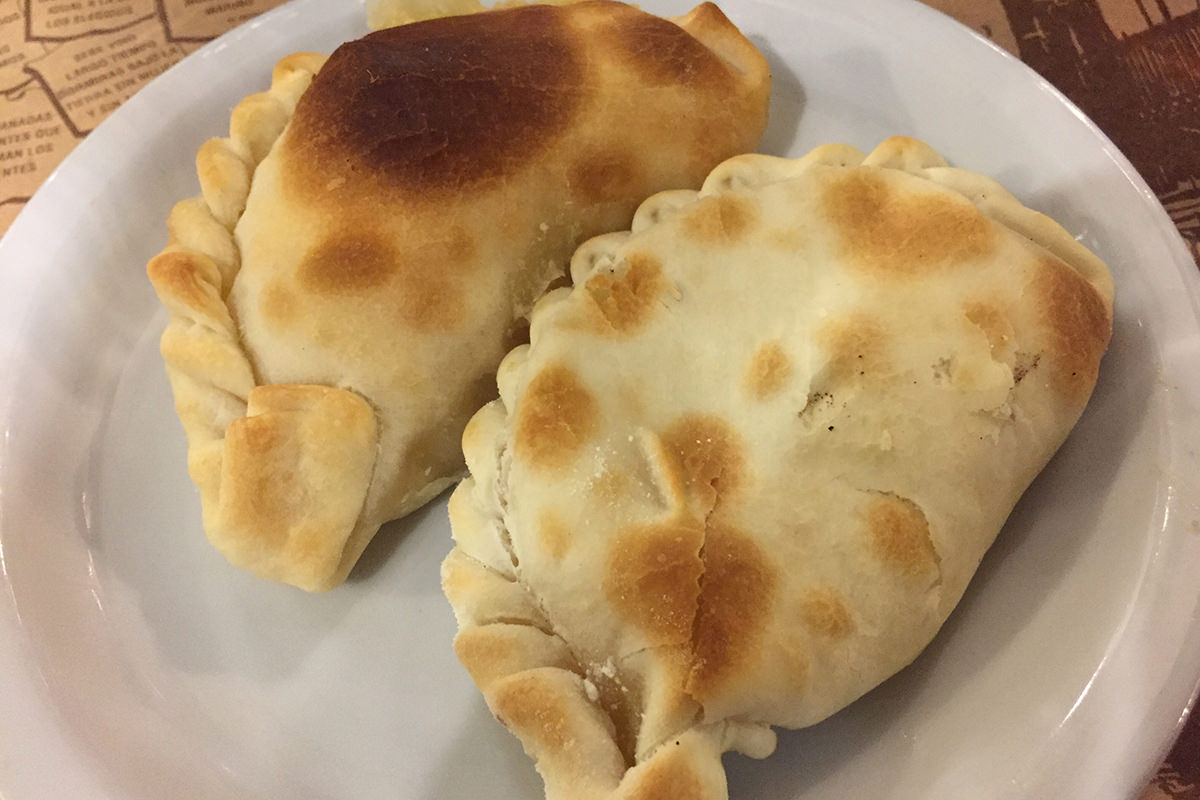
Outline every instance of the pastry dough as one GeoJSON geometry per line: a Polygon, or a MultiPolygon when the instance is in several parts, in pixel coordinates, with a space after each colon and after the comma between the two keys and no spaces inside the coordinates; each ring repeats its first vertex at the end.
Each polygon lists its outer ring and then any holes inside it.
{"type": "Polygon", "coordinates": [[[749,154],[718,166],[699,192],[664,192],[641,205],[630,232],[605,235],[582,245],[571,264],[575,288],[555,290],[538,303],[531,318],[531,344],[515,348],[499,369],[500,398],[475,415],[462,439],[470,474],[449,501],[456,545],[443,565],[443,586],[459,621],[456,651],[495,713],[534,757],[551,800],[728,796],[719,754],[731,748],[760,758],[775,749],[772,726],[803,727],[829,716],[912,661],[944,622],[1018,498],[1068,434],[1089,399],[1112,328],[1112,282],[1104,264],[1049,218],[1029,210],[989,178],[951,167],[920,141],[894,137],[869,154],[831,144],[795,161],[749,154]]]}
{"type": "Polygon", "coordinates": [[[314,591],[341,583],[379,526],[429,501],[463,473],[459,438],[469,416],[494,395],[494,370],[505,352],[526,335],[521,319],[551,282],[562,277],[571,252],[585,237],[627,227],[639,201],[662,188],[697,186],[716,163],[755,146],[765,126],[770,76],[763,56],[709,3],[676,20],[661,19],[616,2],[588,2],[564,7],[531,6],[426,21],[384,30],[341,46],[330,58],[300,53],[278,63],[269,92],[246,98],[233,112],[229,138],[206,142],[196,158],[203,196],[179,203],[170,216],[170,245],[148,265],[151,281],[172,315],[161,344],[189,445],[189,470],[200,491],[206,533],[231,562],[265,576],[314,591]]]}

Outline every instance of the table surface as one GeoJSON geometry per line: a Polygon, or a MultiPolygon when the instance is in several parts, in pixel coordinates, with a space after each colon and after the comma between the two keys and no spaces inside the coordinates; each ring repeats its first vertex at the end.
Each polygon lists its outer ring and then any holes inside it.
{"type": "MultiPolygon", "coordinates": [[[[1162,202],[1200,266],[1200,0],[924,0],[1012,52],[1054,84],[1083,109],[1132,161],[1162,202]]],[[[85,135],[148,81],[218,34],[278,4],[282,0],[112,0],[100,7],[49,0],[0,0],[0,235],[36,189],[85,135]]],[[[1200,800],[1200,716],[1195,714],[1138,800],[1200,800]]]]}

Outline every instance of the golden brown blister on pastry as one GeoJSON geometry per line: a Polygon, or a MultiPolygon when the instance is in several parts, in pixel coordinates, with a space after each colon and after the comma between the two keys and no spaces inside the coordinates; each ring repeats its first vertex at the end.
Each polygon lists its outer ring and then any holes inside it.
{"type": "Polygon", "coordinates": [[[623,4],[599,1],[559,7],[533,6],[436,19],[383,30],[340,47],[332,56],[296,55],[279,62],[270,91],[244,99],[233,112],[229,137],[205,143],[196,158],[202,196],[181,203],[170,216],[171,243],[149,266],[149,275],[171,315],[162,348],[190,445],[190,471],[201,491],[206,534],[236,565],[310,590],[328,589],[342,581],[380,525],[426,503],[462,473],[459,439],[469,416],[494,395],[494,370],[504,353],[525,336],[524,316],[550,283],[562,277],[574,246],[591,235],[627,227],[638,202],[665,187],[698,186],[715,163],[754,147],[765,126],[770,74],[761,55],[711,3],[675,20],[660,19],[623,4]]]}
{"type": "Polygon", "coordinates": [[[501,396],[472,419],[462,442],[471,474],[452,495],[450,510],[456,545],[443,567],[444,588],[460,624],[455,648],[498,718],[521,739],[544,778],[550,799],[727,796],[719,754],[731,748],[761,758],[775,749],[772,726],[803,727],[829,716],[912,661],[944,622],[1016,501],[1064,439],[1087,403],[1112,327],[1112,283],[1105,265],[1057,224],[1027,208],[987,177],[952,168],[920,141],[894,137],[868,155],[834,144],[793,160],[748,154],[715,168],[700,192],[662,192],[639,207],[630,232],[605,235],[583,244],[572,261],[573,288],[547,294],[532,313],[531,343],[511,351],[497,373],[501,396]]]}

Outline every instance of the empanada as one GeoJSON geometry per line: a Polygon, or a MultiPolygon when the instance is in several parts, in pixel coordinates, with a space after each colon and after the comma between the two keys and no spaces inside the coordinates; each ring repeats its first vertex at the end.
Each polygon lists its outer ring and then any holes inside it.
{"type": "Polygon", "coordinates": [[[495,366],[525,333],[522,318],[551,282],[562,276],[574,247],[591,235],[627,227],[638,203],[659,189],[698,186],[716,163],[755,146],[765,127],[770,74],[762,56],[711,3],[675,20],[660,19],[621,3],[595,1],[562,7],[530,6],[432,20],[384,30],[339,47],[329,58],[303,53],[281,60],[268,92],[247,98],[234,109],[229,138],[207,142],[196,158],[203,196],[180,203],[169,218],[170,245],[148,265],[153,285],[172,314],[161,345],[189,443],[189,470],[200,491],[206,533],[232,563],[312,591],[341,583],[379,526],[424,504],[462,474],[461,432],[469,416],[494,395],[495,366]]]}
{"type": "Polygon", "coordinates": [[[470,473],[449,501],[456,546],[443,565],[443,586],[459,621],[455,650],[498,718],[520,738],[542,774],[548,798],[726,798],[720,754],[730,748],[761,758],[775,749],[773,726],[802,727],[826,718],[912,661],[945,621],[1016,501],[1071,430],[1091,394],[1112,327],[1112,283],[1105,265],[1052,220],[1028,209],[987,177],[952,168],[920,141],[895,137],[868,154],[833,144],[796,161],[749,154],[718,166],[699,192],[664,192],[641,205],[629,233],[604,235],[581,246],[570,265],[575,286],[552,291],[532,311],[531,343],[514,349],[499,369],[500,397],[473,417],[462,440],[470,473]]]}

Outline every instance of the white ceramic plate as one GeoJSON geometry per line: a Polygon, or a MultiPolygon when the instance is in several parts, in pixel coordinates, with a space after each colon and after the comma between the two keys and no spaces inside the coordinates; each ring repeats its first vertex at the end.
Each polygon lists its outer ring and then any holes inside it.
{"type": "MultiPolygon", "coordinates": [[[[299,0],[259,19],[193,55],[139,94],[86,140],[28,205],[0,245],[0,756],[0,795],[9,800],[213,798],[537,798],[541,784],[515,741],[493,721],[451,653],[452,615],[438,588],[438,563],[451,546],[443,499],[381,533],[345,588],[312,597],[232,570],[206,543],[156,342],[165,320],[144,277],[144,262],[164,244],[164,217],[173,201],[196,192],[192,155],[204,138],[223,134],[234,101],[263,87],[275,59],[297,49],[327,50],[365,30],[361,7],[338,0],[299,0]]],[[[914,2],[727,0],[725,10],[769,54],[776,86],[766,152],[797,154],[831,139],[867,148],[893,132],[922,137],[959,165],[994,175],[1031,205],[1058,218],[1111,264],[1119,290],[1115,334],[1092,404],[1068,443],[1023,499],[944,632],[914,665],[843,713],[807,731],[782,734],[776,755],[764,762],[728,757],[734,798],[1108,798],[1137,791],[1172,739],[1200,675],[1199,336],[1196,268],[1153,196],[1113,146],[1033,73],[960,26],[914,2]]],[[[679,14],[687,0],[654,0],[649,9],[679,14]]]]}

